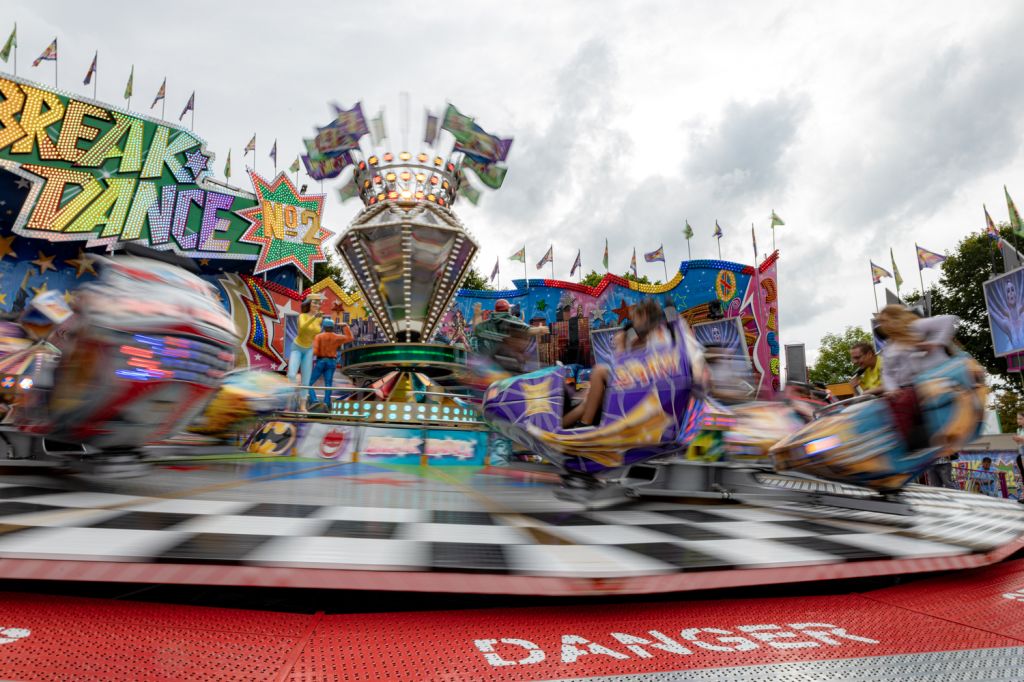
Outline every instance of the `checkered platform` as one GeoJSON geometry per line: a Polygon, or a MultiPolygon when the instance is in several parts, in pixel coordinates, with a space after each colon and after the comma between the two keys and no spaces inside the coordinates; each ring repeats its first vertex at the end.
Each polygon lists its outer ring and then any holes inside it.
{"type": "Polygon", "coordinates": [[[417,508],[299,504],[231,500],[156,498],[104,492],[68,491],[53,487],[0,483],[0,559],[41,559],[113,562],[207,564],[388,571],[432,571],[585,578],[615,578],[725,569],[772,568],[879,560],[961,556],[988,552],[1019,541],[1024,533],[1023,505],[955,491],[913,487],[906,493],[916,512],[908,517],[788,502],[775,508],[730,504],[694,506],[663,502],[643,502],[605,511],[541,511],[500,513],[417,508]]]}

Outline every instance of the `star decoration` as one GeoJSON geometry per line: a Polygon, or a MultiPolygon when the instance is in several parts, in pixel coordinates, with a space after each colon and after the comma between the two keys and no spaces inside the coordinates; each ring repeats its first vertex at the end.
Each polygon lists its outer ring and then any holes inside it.
{"type": "Polygon", "coordinates": [[[0,237],[0,260],[9,255],[14,259],[17,259],[17,255],[11,245],[15,238],[15,235],[11,235],[7,237],[0,237]]]}
{"type": "Polygon", "coordinates": [[[314,243],[305,243],[304,238],[310,227],[309,219],[303,221],[301,217],[304,210],[314,211],[319,221],[325,198],[321,195],[300,195],[285,173],[280,173],[272,183],[268,183],[253,171],[249,171],[258,203],[252,207],[236,212],[251,224],[239,238],[240,242],[261,245],[261,250],[253,274],[258,274],[290,264],[294,265],[307,279],[313,280],[314,263],[327,261],[322,244],[332,233],[321,226],[316,234],[311,236],[314,243]],[[265,225],[263,212],[266,202],[296,207],[300,217],[296,228],[289,228],[294,233],[278,239],[265,225]]]}
{"type": "Polygon", "coordinates": [[[610,310],[616,314],[618,318],[617,323],[620,324],[625,320],[630,318],[631,308],[623,299],[620,299],[620,307],[610,310]]]}
{"type": "Polygon", "coordinates": [[[76,272],[76,280],[87,272],[92,274],[93,276],[97,276],[93,261],[82,249],[79,249],[77,258],[73,259],[66,259],[65,263],[75,268],[76,272]]]}
{"type": "Polygon", "coordinates": [[[35,296],[40,296],[39,295],[48,291],[48,284],[44,280],[40,287],[29,287],[33,292],[35,296]]]}
{"type": "Polygon", "coordinates": [[[208,171],[208,164],[209,158],[203,153],[201,149],[197,148],[192,152],[186,152],[186,162],[184,166],[190,169],[195,180],[198,181],[203,173],[208,171]]]}
{"type": "Polygon", "coordinates": [[[525,404],[525,409],[524,416],[549,413],[554,411],[554,405],[552,401],[553,385],[552,379],[550,377],[534,384],[523,383],[522,388],[525,404]]]}
{"type": "Polygon", "coordinates": [[[541,311],[542,312],[546,311],[547,307],[547,302],[543,299],[537,302],[536,306],[537,310],[541,311]]]}
{"type": "Polygon", "coordinates": [[[199,264],[202,268],[203,267],[209,266],[210,262],[209,259],[199,259],[199,264]]]}
{"type": "Polygon", "coordinates": [[[2,293],[4,294],[0,294],[0,305],[6,305],[6,301],[7,295],[6,293],[2,293]]]}
{"type": "Polygon", "coordinates": [[[72,305],[73,297],[72,293],[71,292],[66,290],[63,295],[63,297],[65,301],[69,306],[72,305]]]}
{"type": "Polygon", "coordinates": [[[44,274],[49,269],[56,271],[57,269],[53,262],[56,256],[47,256],[41,251],[39,251],[37,260],[32,261],[33,264],[39,266],[40,275],[44,274]]]}
{"type": "Polygon", "coordinates": [[[15,183],[16,187],[19,189],[25,189],[29,188],[30,183],[23,178],[19,178],[15,183]]]}
{"type": "Polygon", "coordinates": [[[600,306],[595,306],[591,313],[591,320],[599,320],[603,319],[607,311],[608,310],[600,306]]]}

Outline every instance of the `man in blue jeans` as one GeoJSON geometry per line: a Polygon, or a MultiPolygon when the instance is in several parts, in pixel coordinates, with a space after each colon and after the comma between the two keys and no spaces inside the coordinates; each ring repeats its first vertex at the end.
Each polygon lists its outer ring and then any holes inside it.
{"type": "MultiPolygon", "coordinates": [[[[325,403],[330,412],[331,406],[333,379],[336,366],[338,352],[343,344],[353,341],[353,336],[349,327],[343,324],[341,334],[334,332],[335,323],[332,319],[328,318],[323,321],[321,333],[316,336],[313,343],[313,353],[315,361],[310,381],[310,386],[314,386],[319,378],[323,376],[325,388],[325,403]]],[[[316,394],[310,387],[308,397],[310,404],[316,403],[316,394]]]]}

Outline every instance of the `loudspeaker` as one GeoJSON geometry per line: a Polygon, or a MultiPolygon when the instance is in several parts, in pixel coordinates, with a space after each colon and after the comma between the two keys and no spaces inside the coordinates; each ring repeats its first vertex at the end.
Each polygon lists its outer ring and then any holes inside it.
{"type": "Polygon", "coordinates": [[[708,303],[708,316],[710,320],[718,320],[724,318],[721,301],[716,298],[708,303]]]}
{"type": "Polygon", "coordinates": [[[787,368],[787,383],[793,382],[808,383],[808,376],[806,362],[805,348],[804,344],[784,345],[787,368]]]}

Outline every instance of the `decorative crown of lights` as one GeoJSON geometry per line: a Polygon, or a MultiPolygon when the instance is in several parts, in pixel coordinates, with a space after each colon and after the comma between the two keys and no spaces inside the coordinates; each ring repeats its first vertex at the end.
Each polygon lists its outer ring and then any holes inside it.
{"type": "Polygon", "coordinates": [[[385,202],[426,202],[447,208],[455,202],[460,183],[461,175],[459,167],[450,160],[424,152],[414,155],[406,151],[396,154],[387,151],[380,155],[375,154],[355,164],[354,177],[364,205],[368,207],[385,202]]]}

